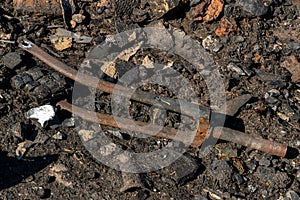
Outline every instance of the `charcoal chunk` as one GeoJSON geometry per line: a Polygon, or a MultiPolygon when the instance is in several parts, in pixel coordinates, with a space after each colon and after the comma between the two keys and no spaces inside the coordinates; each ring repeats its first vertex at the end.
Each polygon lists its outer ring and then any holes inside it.
{"type": "Polygon", "coordinates": [[[21,76],[23,80],[24,84],[25,84],[29,83],[33,81],[31,77],[29,77],[31,76],[25,73],[23,74],[21,74],[21,76]]]}
{"type": "Polygon", "coordinates": [[[5,66],[11,69],[13,69],[17,67],[22,61],[21,56],[19,53],[15,52],[10,52],[8,53],[4,56],[2,60],[5,66]]]}
{"type": "Polygon", "coordinates": [[[33,68],[35,69],[31,69],[26,72],[26,73],[30,75],[34,81],[35,81],[39,79],[44,75],[40,68],[33,68]]]}
{"type": "Polygon", "coordinates": [[[24,87],[25,85],[25,84],[21,76],[17,75],[11,78],[11,83],[12,87],[16,89],[20,89],[24,87]]]}
{"type": "Polygon", "coordinates": [[[41,85],[37,87],[33,90],[33,92],[36,96],[36,99],[44,99],[50,96],[51,94],[51,92],[47,86],[41,85]]]}
{"type": "Polygon", "coordinates": [[[58,85],[62,86],[66,85],[66,82],[63,75],[57,72],[54,72],[50,75],[57,81],[58,85]]]}
{"type": "Polygon", "coordinates": [[[39,82],[41,85],[45,85],[46,86],[50,89],[51,93],[55,94],[56,93],[61,90],[61,89],[57,83],[57,79],[56,81],[52,76],[48,75],[49,76],[46,76],[40,79],[39,82]]]}
{"type": "Polygon", "coordinates": [[[33,91],[33,89],[40,85],[38,82],[30,82],[26,84],[24,88],[25,90],[31,92],[29,91],[33,91]]]}
{"type": "Polygon", "coordinates": [[[175,182],[176,180],[177,184],[182,185],[186,183],[188,181],[192,179],[196,178],[201,167],[200,163],[195,159],[192,157],[183,155],[172,164],[171,167],[175,172],[175,182]]]}

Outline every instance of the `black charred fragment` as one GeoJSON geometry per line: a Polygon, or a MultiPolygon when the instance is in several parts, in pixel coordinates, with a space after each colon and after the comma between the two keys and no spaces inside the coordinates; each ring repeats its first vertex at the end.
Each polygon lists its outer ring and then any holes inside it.
{"type": "Polygon", "coordinates": [[[24,72],[14,76],[11,79],[11,84],[13,88],[18,89],[24,89],[34,101],[39,102],[49,102],[55,99],[60,99],[64,98],[67,93],[66,90],[67,84],[65,78],[56,72],[54,72],[51,70],[43,69],[36,67],[24,72]]]}
{"type": "Polygon", "coordinates": [[[175,173],[175,180],[177,184],[182,185],[183,185],[190,180],[191,180],[195,179],[198,175],[198,174],[204,167],[201,166],[200,161],[190,156],[183,155],[173,163],[171,164],[171,168],[175,173]]]}

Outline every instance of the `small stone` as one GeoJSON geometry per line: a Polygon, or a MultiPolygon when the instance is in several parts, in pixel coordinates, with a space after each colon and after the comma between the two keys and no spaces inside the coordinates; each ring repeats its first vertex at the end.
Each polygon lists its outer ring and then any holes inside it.
{"type": "Polygon", "coordinates": [[[261,0],[239,0],[239,5],[241,5],[244,10],[250,13],[255,16],[261,16],[265,15],[268,11],[268,7],[267,7],[263,4],[261,0]]]}
{"type": "Polygon", "coordinates": [[[83,22],[83,21],[86,17],[84,15],[80,14],[75,14],[73,15],[72,16],[72,20],[73,20],[77,23],[79,24],[83,22]]]}
{"type": "Polygon", "coordinates": [[[70,24],[72,28],[75,28],[77,24],[76,21],[72,20],[70,20],[70,24]]]}
{"type": "Polygon", "coordinates": [[[282,120],[286,121],[289,121],[290,119],[288,116],[280,112],[277,112],[278,118],[279,116],[282,120]]]}
{"type": "Polygon", "coordinates": [[[272,167],[277,168],[282,168],[281,164],[282,166],[282,162],[279,161],[279,159],[272,159],[272,167]]]}
{"type": "Polygon", "coordinates": [[[260,50],[261,48],[262,47],[258,44],[256,44],[253,46],[253,50],[256,51],[260,50]]]}
{"type": "Polygon", "coordinates": [[[268,191],[267,190],[263,190],[261,193],[261,194],[264,199],[268,198],[269,194],[268,196],[268,191]]]}
{"type": "Polygon", "coordinates": [[[19,53],[15,52],[10,52],[6,54],[2,59],[3,62],[5,66],[11,69],[13,69],[17,67],[22,61],[21,56],[19,53]]]}
{"type": "Polygon", "coordinates": [[[286,173],[293,171],[293,167],[290,162],[286,162],[284,168],[285,172],[288,172],[286,173]]]}
{"type": "Polygon", "coordinates": [[[246,41],[244,40],[246,39],[242,36],[235,36],[234,38],[234,42],[238,43],[246,41]]]}
{"type": "Polygon", "coordinates": [[[104,7],[100,7],[97,11],[97,12],[99,15],[103,13],[105,11],[105,7],[103,6],[104,7]]]}
{"type": "Polygon", "coordinates": [[[255,73],[251,70],[247,68],[243,68],[243,70],[247,76],[253,76],[255,73]]]}
{"type": "Polygon", "coordinates": [[[239,183],[239,185],[243,183],[244,181],[243,177],[239,174],[237,174],[236,173],[235,178],[237,182],[238,185],[239,183]]]}
{"type": "Polygon", "coordinates": [[[252,194],[254,192],[258,189],[258,185],[254,185],[250,184],[248,185],[248,189],[252,194]]]}
{"type": "Polygon", "coordinates": [[[120,131],[118,130],[108,130],[108,132],[116,137],[121,138],[119,139],[123,139],[123,137],[120,131]]]}
{"type": "Polygon", "coordinates": [[[68,136],[64,133],[59,131],[54,135],[52,136],[54,139],[61,140],[65,140],[67,137],[68,136]]]}
{"type": "Polygon", "coordinates": [[[65,186],[66,187],[70,187],[73,183],[71,181],[65,180],[69,177],[70,177],[68,173],[69,169],[64,165],[59,163],[50,168],[48,176],[53,176],[55,177],[55,181],[65,186]]]}
{"type": "Polygon", "coordinates": [[[286,193],[286,197],[287,197],[291,200],[300,200],[300,197],[299,196],[295,191],[291,190],[286,193]]]}
{"type": "Polygon", "coordinates": [[[237,149],[226,148],[224,149],[220,149],[220,152],[221,156],[236,157],[237,157],[238,152],[237,154],[237,149]]]}
{"type": "Polygon", "coordinates": [[[251,171],[249,172],[252,172],[256,169],[257,165],[255,162],[251,161],[250,162],[246,162],[246,164],[247,168],[251,171]]]}
{"type": "Polygon", "coordinates": [[[57,72],[53,72],[52,74],[51,72],[51,77],[53,77],[53,78],[57,83],[57,84],[62,86],[66,85],[66,83],[65,79],[63,75],[57,72]]]}
{"type": "Polygon", "coordinates": [[[269,165],[270,167],[271,162],[268,158],[264,157],[259,161],[259,165],[268,167],[269,165]]]}
{"type": "Polygon", "coordinates": [[[62,122],[63,126],[69,128],[75,127],[75,118],[71,117],[73,118],[66,119],[62,122]]]}
{"type": "Polygon", "coordinates": [[[68,168],[64,165],[59,163],[57,164],[56,164],[50,168],[50,171],[53,172],[67,172],[68,170],[68,168]]]}
{"type": "Polygon", "coordinates": [[[280,91],[279,91],[276,89],[270,89],[272,90],[268,91],[269,95],[273,97],[278,97],[280,95],[280,91]]]}
{"type": "Polygon", "coordinates": [[[229,193],[225,192],[224,193],[219,190],[214,190],[210,188],[203,188],[203,192],[204,192],[209,195],[208,196],[210,199],[219,200],[223,199],[227,199],[226,196],[229,198],[229,193]]]}
{"type": "Polygon", "coordinates": [[[274,104],[280,102],[278,99],[272,96],[268,93],[267,92],[264,96],[265,100],[268,104],[274,104]]]}
{"type": "Polygon", "coordinates": [[[278,107],[279,106],[275,105],[270,108],[274,111],[277,111],[278,107]]]}
{"type": "Polygon", "coordinates": [[[228,69],[235,72],[240,75],[245,75],[244,71],[240,68],[232,63],[229,63],[227,67],[228,69]]]}
{"type": "Polygon", "coordinates": [[[208,50],[214,52],[218,52],[223,46],[217,39],[212,37],[212,35],[207,36],[204,40],[203,38],[202,45],[203,47],[208,50]]]}

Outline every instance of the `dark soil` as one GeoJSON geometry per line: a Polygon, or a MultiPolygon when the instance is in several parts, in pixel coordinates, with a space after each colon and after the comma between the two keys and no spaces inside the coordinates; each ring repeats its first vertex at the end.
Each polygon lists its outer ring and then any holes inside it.
{"type": "MultiPolygon", "coordinates": [[[[77,70],[94,46],[108,40],[112,35],[136,28],[155,27],[174,28],[181,31],[203,46],[214,62],[223,79],[228,105],[239,111],[232,114],[231,125],[240,123],[239,128],[248,134],[288,145],[296,149],[300,148],[300,73],[300,2],[296,0],[224,0],[224,6],[221,13],[212,20],[199,19],[215,0],[195,1],[172,1],[150,0],[152,1],[116,0],[108,1],[78,0],[76,9],[73,14],[80,14],[86,17],[72,28],[70,23],[65,24],[66,17],[52,15],[48,8],[31,12],[25,9],[14,9],[12,0],[2,0],[0,4],[0,179],[0,199],[7,199],[253,199],[300,199],[300,158],[297,154],[282,158],[229,142],[220,141],[211,148],[206,148],[205,152],[189,147],[182,157],[170,165],[158,170],[140,174],[141,186],[124,189],[124,174],[101,163],[86,148],[78,133],[78,129],[99,130],[97,125],[81,121],[81,126],[75,128],[70,122],[73,115],[57,108],[55,119],[49,122],[43,127],[35,120],[26,118],[26,112],[32,108],[47,104],[55,106],[58,101],[65,99],[72,103],[73,81],[61,75],[33,56],[18,47],[18,43],[23,38],[27,38],[58,59],[77,70]],[[49,36],[55,34],[57,28],[64,28],[75,33],[94,38],[90,43],[80,43],[73,40],[71,47],[61,51],[57,50],[51,43],[49,36]],[[246,94],[252,97],[246,104],[230,104],[231,100],[246,94]],[[16,151],[24,141],[26,151],[20,156],[16,151]],[[197,17],[192,12],[195,8],[199,9],[197,17]],[[227,26],[226,30],[215,31],[222,26],[227,26]],[[199,8],[204,1],[204,11],[199,8]]],[[[142,65],[144,59],[148,56],[151,63],[171,64],[172,69],[189,81],[199,104],[216,109],[212,105],[206,84],[199,69],[178,55],[156,49],[139,49],[128,60],[117,59],[114,66],[118,76],[112,77],[96,71],[93,74],[111,82],[117,82],[119,78],[122,85],[131,85],[121,77],[127,72],[142,65]]],[[[143,138],[137,137],[139,133],[107,127],[101,127],[100,131],[108,136],[112,142],[124,150],[139,153],[160,149],[170,144],[170,140],[155,137],[143,138]]],[[[131,117],[136,120],[150,123],[154,119],[155,123],[165,126],[176,128],[185,120],[193,130],[193,122],[188,118],[173,112],[164,113],[154,107],[132,101],[129,108],[131,117]]],[[[178,96],[164,85],[154,84],[140,84],[138,89],[164,96],[176,98],[184,98],[188,91],[178,96]]],[[[108,114],[112,113],[109,93],[96,92],[94,105],[97,112],[108,114]]],[[[165,68],[157,65],[155,73],[152,68],[141,67],[147,76],[141,74],[131,74],[139,80],[146,80],[150,77],[158,78],[165,68]]],[[[121,106],[117,110],[120,116],[126,116],[121,106]]],[[[182,85],[175,84],[178,91],[182,85]]],[[[167,85],[168,78],[164,77],[167,85]]]]}

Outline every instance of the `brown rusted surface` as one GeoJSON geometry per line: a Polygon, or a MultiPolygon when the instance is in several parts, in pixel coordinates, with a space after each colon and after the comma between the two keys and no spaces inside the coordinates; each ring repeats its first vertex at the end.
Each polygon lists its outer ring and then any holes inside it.
{"type": "Polygon", "coordinates": [[[287,150],[287,146],[283,144],[282,144],[267,140],[260,140],[263,142],[261,146],[261,151],[263,151],[269,154],[275,155],[277,156],[284,157],[286,154],[287,150]]]}
{"type": "Polygon", "coordinates": [[[275,156],[284,157],[286,154],[288,146],[286,145],[271,141],[260,138],[254,137],[250,135],[238,131],[223,127],[215,127],[213,130],[212,135],[213,137],[221,139],[226,141],[230,141],[250,148],[259,150],[275,156]]]}
{"type": "MultiPolygon", "coordinates": [[[[189,137],[184,133],[182,136],[178,137],[178,129],[167,127],[162,128],[159,126],[154,124],[146,128],[142,128],[149,124],[147,123],[138,121],[134,121],[134,123],[129,119],[121,118],[99,113],[88,111],[73,105],[65,101],[60,101],[57,105],[62,109],[71,112],[75,115],[85,120],[107,126],[123,129],[123,130],[134,131],[161,138],[176,140],[182,142],[195,148],[198,148],[203,142],[208,132],[209,126],[209,122],[201,117],[199,121],[199,126],[196,134],[191,144],[189,141],[189,137]]],[[[215,138],[236,143],[250,148],[259,150],[267,153],[273,155],[281,157],[285,157],[287,150],[287,145],[282,144],[260,138],[256,138],[250,135],[238,131],[223,127],[216,127],[213,129],[212,136],[215,138]]]]}
{"type": "MultiPolygon", "coordinates": [[[[94,123],[98,123],[102,125],[118,128],[129,131],[133,131],[138,132],[156,137],[180,141],[190,146],[190,143],[188,133],[179,133],[180,130],[169,127],[162,127],[154,124],[150,126],[146,126],[150,124],[144,122],[138,121],[134,121],[134,124],[131,119],[122,118],[105,114],[98,113],[86,110],[79,107],[73,105],[65,101],[61,101],[56,104],[62,109],[68,111],[79,117],[83,119],[94,123]]],[[[192,144],[198,144],[200,140],[196,137],[192,144]]]]}
{"type": "Polygon", "coordinates": [[[203,118],[200,118],[199,121],[199,123],[197,131],[195,136],[194,139],[193,143],[191,145],[192,147],[197,148],[202,144],[205,139],[205,138],[207,135],[210,125],[209,121],[203,118]]]}

